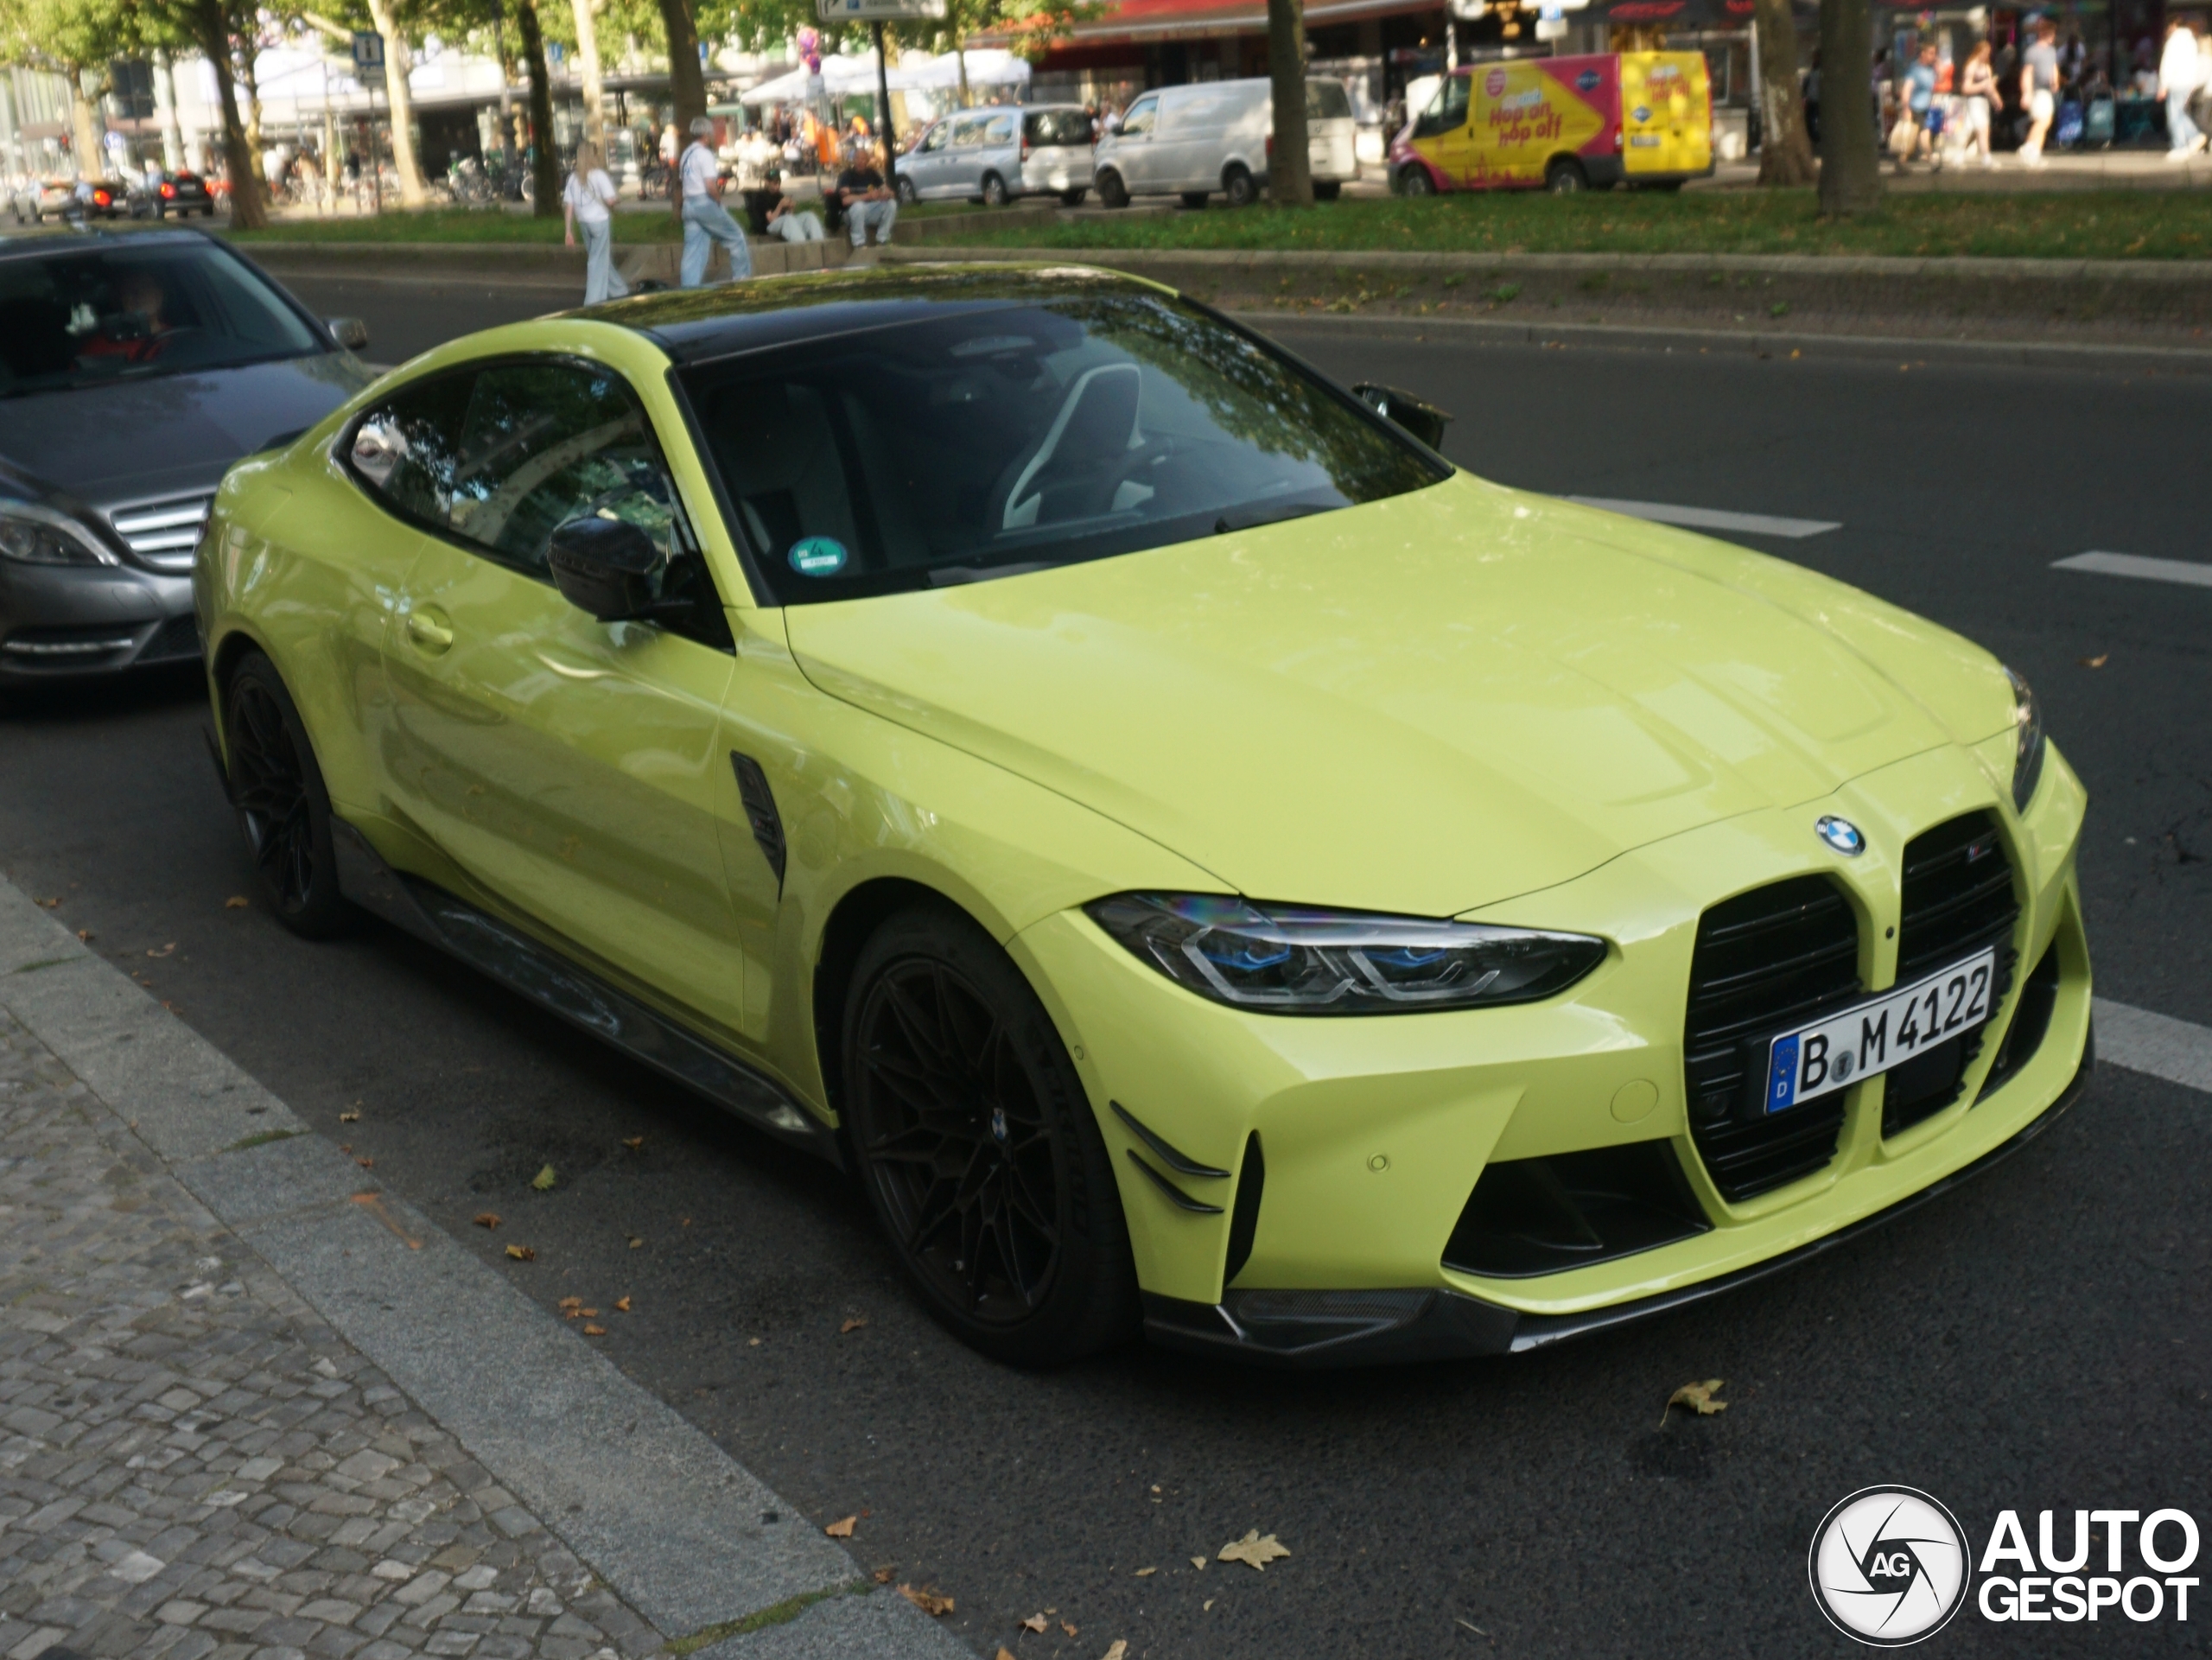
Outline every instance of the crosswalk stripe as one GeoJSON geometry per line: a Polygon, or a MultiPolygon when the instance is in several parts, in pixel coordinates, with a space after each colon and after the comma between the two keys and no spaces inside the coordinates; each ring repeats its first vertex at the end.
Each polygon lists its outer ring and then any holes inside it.
{"type": "Polygon", "coordinates": [[[2098,1060],[2141,1072],[2199,1091],[2212,1092],[2212,1028],[2101,998],[2093,1000],[2098,1060]]]}
{"type": "Polygon", "coordinates": [[[1690,506],[1576,495],[1566,498],[1575,503],[1651,521],[1688,527],[1797,539],[1842,528],[1840,523],[1755,514],[1690,506]]]}
{"type": "Polygon", "coordinates": [[[2055,561],[2052,568],[2212,588],[2212,564],[2105,551],[2089,551],[2055,561]]]}

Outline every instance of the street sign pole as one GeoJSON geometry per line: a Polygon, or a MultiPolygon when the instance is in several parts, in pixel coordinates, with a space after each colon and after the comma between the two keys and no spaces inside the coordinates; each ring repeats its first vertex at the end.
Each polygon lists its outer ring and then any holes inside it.
{"type": "Polygon", "coordinates": [[[368,139],[368,163],[372,179],[374,211],[381,215],[381,191],[380,168],[375,142],[376,107],[376,88],[384,80],[385,60],[384,40],[380,33],[372,30],[355,30],[352,36],[352,54],[358,80],[367,92],[369,107],[368,139]]]}
{"type": "Polygon", "coordinates": [[[895,152],[895,133],[892,118],[887,81],[887,57],[883,22],[880,18],[872,22],[873,39],[878,60],[879,105],[879,124],[883,138],[885,158],[884,178],[895,200],[897,189],[895,152]]]}

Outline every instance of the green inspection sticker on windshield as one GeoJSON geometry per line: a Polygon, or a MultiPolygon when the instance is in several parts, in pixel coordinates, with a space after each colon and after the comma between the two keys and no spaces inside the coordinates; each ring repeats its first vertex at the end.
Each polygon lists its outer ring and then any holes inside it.
{"type": "Polygon", "coordinates": [[[825,536],[804,537],[793,544],[788,552],[788,562],[793,569],[810,577],[835,576],[844,568],[848,557],[847,550],[840,541],[825,536]]]}

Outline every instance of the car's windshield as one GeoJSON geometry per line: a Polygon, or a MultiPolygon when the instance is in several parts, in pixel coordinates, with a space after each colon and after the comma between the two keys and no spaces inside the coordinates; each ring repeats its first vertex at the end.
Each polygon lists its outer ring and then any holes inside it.
{"type": "Polygon", "coordinates": [[[0,260],[0,398],[329,351],[304,320],[247,266],[211,245],[123,242],[105,245],[63,244],[53,252],[0,260]]]}
{"type": "Polygon", "coordinates": [[[1427,486],[1449,472],[1351,399],[1261,344],[1181,301],[1124,290],[972,309],[697,366],[683,375],[742,536],[779,603],[806,603],[973,580],[1141,550],[1379,499],[1427,486]]]}

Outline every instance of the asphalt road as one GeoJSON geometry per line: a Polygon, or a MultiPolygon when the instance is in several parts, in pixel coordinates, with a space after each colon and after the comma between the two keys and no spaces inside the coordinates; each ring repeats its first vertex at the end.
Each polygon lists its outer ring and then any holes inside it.
{"type": "MultiPolygon", "coordinates": [[[[2212,1517],[2202,1095],[2107,1067],[2086,1103],[2011,1161],[1888,1228],[1783,1276],[1661,1322],[1517,1360],[1300,1378],[1254,1373],[1137,1349],[1044,1377],[996,1368],[943,1336],[901,1292],[861,1201],[831,1173],[775,1147],[389,930],[311,946],[225,898],[248,890],[245,864],[198,734],[205,703],[189,675],[0,709],[0,864],[329,1135],[539,1299],[633,1297],[604,1346],[818,1523],[859,1512],[856,1554],[957,1598],[952,1625],[984,1655],[1095,1657],[1124,1637],[1133,1656],[1790,1655],[1857,1652],[1821,1623],[1805,1588],[1805,1549],[1821,1514],[1857,1486],[1897,1481],[1934,1491],[1980,1536],[1999,1509],[2180,1508],[2212,1517]],[[1256,1526],[1294,1553],[1267,1571],[1190,1561],[1256,1526]],[[1671,1389],[1726,1377],[1726,1413],[1660,1422],[1671,1389]],[[505,1263],[507,1241],[534,1244],[534,1264],[505,1263]],[[1046,1636],[1015,1623],[1052,1608],[1046,1636]]],[[[2051,559],[2089,549],[2202,558],[2199,442],[2212,412],[2212,383],[2075,373],[1465,346],[1303,329],[1296,344],[1337,374],[1396,383],[1457,410],[1450,453],[1491,477],[1548,490],[1842,522],[1803,541],[1745,540],[1858,582],[1983,639],[2037,682],[2054,733],[2095,797],[2081,863],[2102,994],[2212,1024],[2212,744],[2202,709],[2212,592],[2050,570],[2051,559]]],[[[379,360],[567,296],[349,282],[296,284],[318,309],[366,315],[379,360]]],[[[2200,1652],[2196,1605],[2190,1625],[1991,1626],[1964,1614],[1929,1649],[1960,1654],[2200,1652]]]]}

